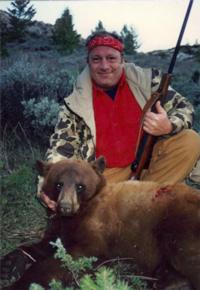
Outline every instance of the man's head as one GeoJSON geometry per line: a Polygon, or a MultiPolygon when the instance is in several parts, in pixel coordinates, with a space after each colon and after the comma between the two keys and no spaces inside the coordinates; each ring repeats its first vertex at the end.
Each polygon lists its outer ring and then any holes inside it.
{"type": "Polygon", "coordinates": [[[98,86],[105,90],[111,88],[117,84],[122,74],[123,68],[124,67],[123,56],[124,45],[122,39],[115,33],[111,33],[106,31],[97,32],[92,34],[87,40],[86,44],[88,51],[88,61],[90,72],[92,78],[96,84],[98,86]]]}

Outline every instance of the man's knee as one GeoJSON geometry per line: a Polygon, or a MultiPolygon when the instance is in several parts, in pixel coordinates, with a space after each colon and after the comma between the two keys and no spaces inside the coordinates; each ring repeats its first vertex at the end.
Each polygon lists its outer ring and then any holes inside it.
{"type": "Polygon", "coordinates": [[[197,160],[200,156],[200,136],[198,133],[191,129],[186,129],[177,134],[177,141],[180,142],[181,147],[191,156],[191,154],[195,156],[196,156],[197,160]]]}
{"type": "MultiPolygon", "coordinates": [[[[186,157],[190,158],[192,156],[197,159],[200,157],[200,136],[198,133],[191,129],[187,129],[183,130],[177,134],[165,140],[161,140],[161,147],[163,142],[163,148],[165,152],[174,152],[182,154],[186,157]]],[[[158,146],[159,148],[159,143],[158,146]]]]}
{"type": "Polygon", "coordinates": [[[179,138],[185,140],[184,144],[185,143],[186,143],[190,145],[193,144],[199,148],[200,148],[200,135],[195,131],[191,129],[186,129],[182,131],[178,134],[181,137],[179,138]]]}

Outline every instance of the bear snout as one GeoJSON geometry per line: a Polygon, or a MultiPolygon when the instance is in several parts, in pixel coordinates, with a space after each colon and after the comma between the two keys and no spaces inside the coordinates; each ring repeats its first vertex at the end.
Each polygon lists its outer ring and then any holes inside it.
{"type": "Polygon", "coordinates": [[[78,205],[74,206],[73,203],[63,200],[64,201],[60,201],[58,205],[58,209],[59,213],[63,216],[71,216],[77,212],[79,208],[79,206],[78,205]]]}
{"type": "Polygon", "coordinates": [[[68,202],[62,201],[64,202],[60,202],[59,206],[59,210],[61,214],[67,216],[67,215],[71,215],[72,209],[72,205],[68,202]]]}

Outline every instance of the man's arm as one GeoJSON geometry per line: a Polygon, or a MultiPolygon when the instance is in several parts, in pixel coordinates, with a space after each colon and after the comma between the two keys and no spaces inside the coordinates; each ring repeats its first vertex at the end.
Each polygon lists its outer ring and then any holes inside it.
{"type": "Polygon", "coordinates": [[[47,161],[55,162],[68,158],[74,158],[78,159],[80,158],[79,153],[80,145],[82,142],[80,133],[77,127],[78,127],[78,123],[77,116],[69,111],[65,105],[61,106],[60,111],[58,117],[58,121],[55,127],[55,128],[54,132],[50,138],[50,146],[48,150],[47,149],[46,157],[47,161]]]}

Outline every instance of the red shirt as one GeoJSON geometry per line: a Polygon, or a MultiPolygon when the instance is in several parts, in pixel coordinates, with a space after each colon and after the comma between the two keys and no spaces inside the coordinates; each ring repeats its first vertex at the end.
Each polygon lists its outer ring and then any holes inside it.
{"type": "Polygon", "coordinates": [[[134,159],[139,130],[140,116],[141,118],[142,111],[135,99],[135,98],[129,87],[125,77],[124,72],[119,82],[117,91],[114,100],[101,89],[94,84],[93,85],[93,103],[96,128],[96,157],[103,155],[106,159],[107,163],[107,167],[124,167],[130,165],[134,159]]]}

